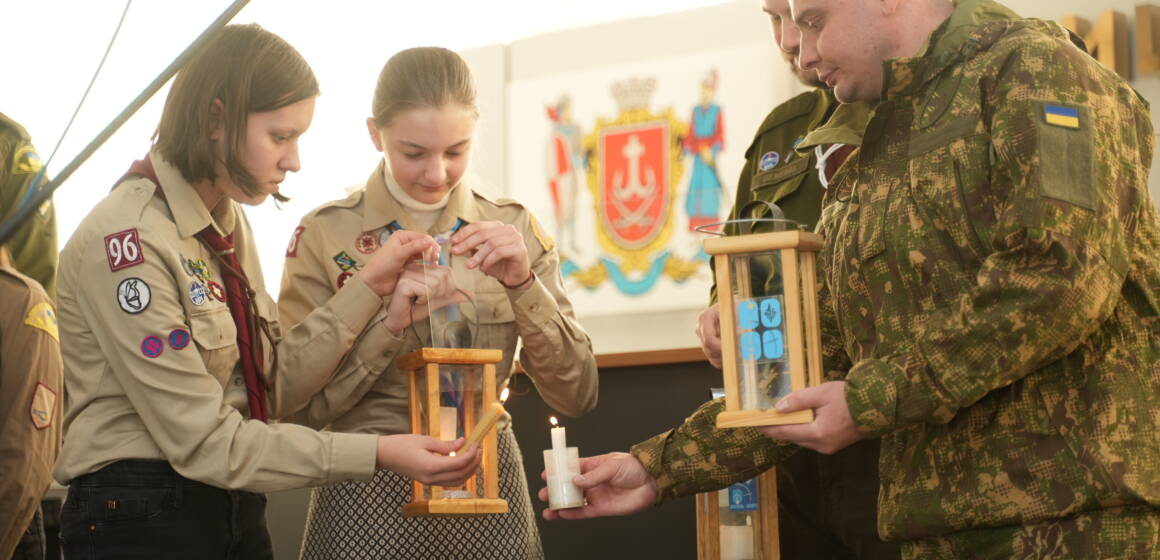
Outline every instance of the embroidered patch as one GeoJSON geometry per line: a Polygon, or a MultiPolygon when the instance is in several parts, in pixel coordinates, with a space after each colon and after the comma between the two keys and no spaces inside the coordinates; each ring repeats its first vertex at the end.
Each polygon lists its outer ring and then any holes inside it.
{"type": "Polygon", "coordinates": [[[130,314],[137,314],[145,310],[148,306],[151,300],[151,290],[147,283],[136,277],[124,279],[118,286],[117,291],[117,296],[119,304],[122,310],[130,314]]]}
{"type": "Polygon", "coordinates": [[[42,430],[50,426],[54,417],[55,405],[57,398],[56,393],[43,384],[38,383],[31,402],[30,409],[30,415],[32,423],[37,430],[42,430]]]}
{"type": "Polygon", "coordinates": [[[1078,130],[1080,127],[1080,117],[1078,109],[1064,106],[1045,103],[1043,106],[1044,116],[1045,123],[1061,127],[1078,130]]]}
{"type": "Polygon", "coordinates": [[[359,267],[357,262],[344,251],[343,251],[333,257],[333,259],[342,271],[347,271],[353,268],[357,270],[359,267]]]}
{"type": "Polygon", "coordinates": [[[140,246],[138,230],[133,228],[108,235],[104,238],[105,247],[110,271],[116,271],[143,263],[144,259],[140,246]]]}
{"type": "Polygon", "coordinates": [[[183,271],[190,277],[196,276],[192,268],[191,264],[191,260],[181,256],[180,258],[183,271]]]}
{"type": "Polygon", "coordinates": [[[344,271],[339,274],[337,278],[337,284],[338,288],[342,288],[344,285],[346,280],[353,276],[353,273],[349,271],[344,271]]]}
{"type": "Polygon", "coordinates": [[[210,297],[218,301],[225,302],[226,300],[226,291],[222,285],[214,281],[210,281],[206,283],[210,297]]]}
{"type": "Polygon", "coordinates": [[[298,226],[294,231],[289,242],[286,252],[285,257],[290,258],[296,257],[300,237],[304,230],[304,226],[298,226]]]}
{"type": "Polygon", "coordinates": [[[776,152],[772,151],[766,153],[761,157],[759,165],[760,171],[766,171],[772,169],[777,166],[780,160],[780,155],[776,152]]]}
{"type": "Polygon", "coordinates": [[[164,344],[158,336],[148,336],[142,340],[141,349],[144,356],[151,358],[156,358],[162,354],[164,346],[164,344]]]}
{"type": "Polygon", "coordinates": [[[532,233],[539,242],[545,252],[550,251],[555,247],[555,243],[554,239],[544,233],[537,220],[534,216],[529,215],[532,233]]]}
{"type": "Polygon", "coordinates": [[[58,325],[58,319],[52,306],[47,303],[43,302],[35,305],[28,311],[24,320],[24,324],[43,331],[47,333],[55,340],[59,342],[58,325]]]}
{"type": "Polygon", "coordinates": [[[201,282],[206,283],[210,282],[210,272],[207,264],[203,259],[191,260],[188,261],[194,276],[198,278],[201,282]]]}
{"type": "Polygon", "coordinates": [[[207,289],[202,283],[195,281],[189,286],[189,297],[192,303],[197,306],[201,306],[205,303],[208,296],[207,289]]]}
{"type": "Polygon", "coordinates": [[[360,234],[356,241],[356,248],[360,253],[367,254],[373,254],[380,246],[378,237],[371,232],[367,231],[360,234]]]}
{"type": "Polygon", "coordinates": [[[180,350],[188,346],[190,339],[190,334],[187,330],[179,328],[180,329],[175,329],[168,334],[168,343],[171,348],[175,350],[180,350]]]}

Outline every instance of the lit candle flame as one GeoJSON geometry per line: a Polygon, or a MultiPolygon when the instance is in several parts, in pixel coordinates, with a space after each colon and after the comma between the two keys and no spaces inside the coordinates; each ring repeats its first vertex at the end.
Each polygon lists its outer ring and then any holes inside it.
{"type": "Polygon", "coordinates": [[[550,419],[550,423],[554,426],[558,426],[558,421],[556,417],[555,416],[551,416],[550,419]]]}
{"type": "Polygon", "coordinates": [[[451,457],[455,457],[457,452],[453,451],[449,453],[451,457]]]}
{"type": "Polygon", "coordinates": [[[508,398],[510,391],[508,390],[510,389],[505,387],[501,393],[500,395],[500,399],[499,399],[501,403],[505,403],[508,398]]]}

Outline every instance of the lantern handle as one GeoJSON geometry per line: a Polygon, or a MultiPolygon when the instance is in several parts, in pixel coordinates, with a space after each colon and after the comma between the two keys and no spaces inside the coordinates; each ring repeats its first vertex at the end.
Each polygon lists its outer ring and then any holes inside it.
{"type": "Polygon", "coordinates": [[[804,225],[796,221],[785,218],[784,213],[776,204],[764,200],[756,199],[745,204],[736,212],[736,216],[746,216],[752,214],[755,209],[763,207],[768,208],[768,217],[740,217],[720,222],[701,225],[694,228],[698,232],[721,236],[725,234],[720,230],[722,226],[730,224],[737,224],[742,235],[751,234],[753,224],[760,223],[773,223],[775,231],[783,231],[787,229],[804,229],[804,225]]]}

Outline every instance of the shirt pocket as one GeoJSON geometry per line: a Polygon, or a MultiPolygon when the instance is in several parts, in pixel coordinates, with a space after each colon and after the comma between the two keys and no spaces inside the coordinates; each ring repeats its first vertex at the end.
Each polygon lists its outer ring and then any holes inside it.
{"type": "MultiPolygon", "coordinates": [[[[808,174],[812,171],[816,172],[808,157],[800,157],[779,167],[765,171],[755,173],[751,181],[754,198],[775,203],[795,193],[801,186],[808,174]]],[[[764,209],[753,217],[765,217],[764,209]]]]}
{"type": "Polygon", "coordinates": [[[511,350],[515,348],[518,335],[513,308],[506,291],[502,288],[498,290],[478,291],[475,299],[478,322],[475,339],[475,348],[499,349],[504,352],[503,360],[497,366],[497,373],[501,376],[510,369],[510,365],[513,358],[511,350]]]}
{"type": "Polygon", "coordinates": [[[225,305],[189,316],[192,337],[197,347],[207,371],[217,379],[224,387],[238,362],[239,354],[236,337],[237,333],[233,318],[225,305]]]}

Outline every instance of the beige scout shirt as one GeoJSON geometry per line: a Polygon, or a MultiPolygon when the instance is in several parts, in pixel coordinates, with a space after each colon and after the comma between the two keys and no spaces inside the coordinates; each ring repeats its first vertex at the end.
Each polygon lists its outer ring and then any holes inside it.
{"type": "Polygon", "coordinates": [[[62,375],[57,319],[51,300],[38,283],[8,267],[0,267],[0,474],[0,558],[10,558],[31,520],[42,497],[50,482],[50,474],[60,446],[60,419],[62,375]]]}
{"type": "Polygon", "coordinates": [[[251,228],[238,204],[226,198],[210,212],[178,170],[154,154],[150,155],[166,200],[154,195],[155,184],[144,178],[127,179],[89,213],[62,252],[58,293],[67,391],[64,446],[53,476],[63,483],[121,459],[165,459],[183,476],[223,488],[270,491],[372,476],[377,440],[366,435],[319,433],[294,424],[267,424],[246,418],[247,405],[234,323],[226,303],[218,264],[194,235],[211,223],[223,235],[233,233],[237,255],[251,285],[259,314],[268,320],[278,344],[278,371],[272,373],[269,343],[264,361],[271,417],[285,416],[303,407],[328,382],[345,383],[385,368],[383,328],[375,316],[382,300],[356,278],[283,336],[278,325],[276,305],[266,293],[251,228]]]}
{"type": "MultiPolygon", "coordinates": [[[[507,385],[518,337],[523,341],[520,360],[546,402],[560,413],[576,417],[594,408],[597,400],[598,377],[590,339],[576,319],[559,271],[559,258],[552,242],[544,236],[531,213],[513,200],[492,201],[462,185],[453,190],[445,210],[428,232],[433,235],[451,230],[457,222],[498,221],[515,225],[524,236],[535,280],[527,291],[507,290],[491,277],[473,272],[474,292],[480,329],[475,346],[502,349],[505,358],[497,368],[498,386],[507,385]]],[[[365,188],[342,200],[326,204],[306,215],[290,241],[278,307],[288,325],[300,321],[339,290],[339,280],[361,266],[394,228],[423,231],[388,191],[383,177],[384,167],[381,163],[368,180],[365,188]]],[[[329,426],[334,431],[369,433],[400,433],[409,431],[406,374],[393,368],[378,378],[331,384],[294,420],[318,428],[329,426]]],[[[421,320],[392,339],[390,350],[391,361],[421,346],[415,335],[430,344],[427,322],[421,320]]],[[[456,256],[450,261],[457,277],[464,275],[466,258],[456,256]]]]}

